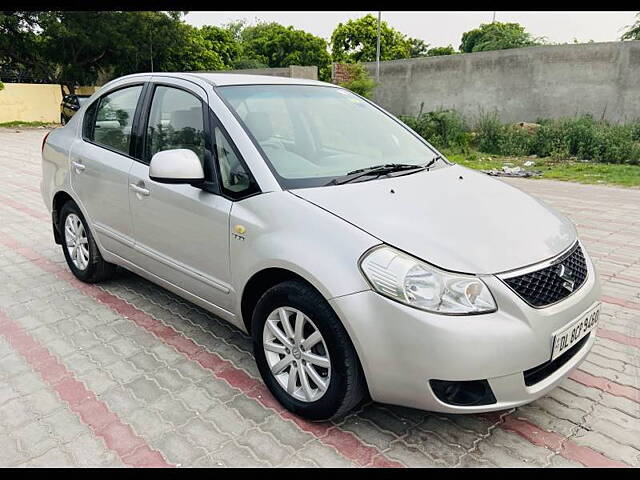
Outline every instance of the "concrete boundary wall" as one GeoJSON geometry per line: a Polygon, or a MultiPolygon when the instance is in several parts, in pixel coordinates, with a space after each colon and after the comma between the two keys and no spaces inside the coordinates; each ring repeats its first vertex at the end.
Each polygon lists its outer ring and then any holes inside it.
{"type": "MultiPolygon", "coordinates": [[[[539,118],[554,118],[588,113],[596,117],[618,122],[640,118],[640,41],[596,43],[570,45],[544,46],[476,53],[380,62],[380,83],[374,93],[374,100],[394,114],[415,115],[421,110],[425,112],[441,108],[453,108],[469,116],[475,116],[481,111],[497,111],[504,122],[534,121],[539,118]]],[[[364,64],[371,75],[375,77],[375,62],[364,64]]]]}
{"type": "Polygon", "coordinates": [[[245,69],[226,71],[207,71],[207,73],[230,73],[245,74],[260,75],[277,76],[293,78],[301,78],[305,79],[318,80],[318,66],[300,66],[292,65],[288,67],[276,68],[267,68],[245,69]]]}
{"type": "MultiPolygon", "coordinates": [[[[0,91],[0,123],[16,121],[58,123],[60,122],[60,106],[62,99],[62,90],[60,84],[40,84],[8,83],[4,82],[4,89],[0,91]]],[[[91,94],[99,87],[78,87],[75,92],[79,94],[91,94]]]]}

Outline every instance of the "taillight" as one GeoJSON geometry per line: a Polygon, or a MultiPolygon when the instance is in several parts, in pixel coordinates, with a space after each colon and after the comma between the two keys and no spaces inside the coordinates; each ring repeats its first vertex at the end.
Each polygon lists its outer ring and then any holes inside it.
{"type": "Polygon", "coordinates": [[[50,130],[49,132],[47,132],[43,139],[41,147],[41,152],[43,152],[46,141],[48,137],[51,132],[50,130]]]}

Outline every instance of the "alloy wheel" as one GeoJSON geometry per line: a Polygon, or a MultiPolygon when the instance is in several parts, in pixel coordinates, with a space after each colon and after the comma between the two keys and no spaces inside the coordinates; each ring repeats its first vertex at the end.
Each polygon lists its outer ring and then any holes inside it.
{"type": "Polygon", "coordinates": [[[66,217],[64,232],[66,248],[73,263],[78,270],[85,270],[89,263],[89,250],[87,233],[81,220],[76,214],[71,213],[66,217]]]}
{"type": "Polygon", "coordinates": [[[296,399],[305,402],[313,402],[321,398],[327,391],[331,376],[331,363],[325,341],[315,324],[303,313],[295,308],[284,306],[276,309],[268,317],[263,330],[263,346],[267,363],[273,375],[283,389],[290,395],[296,399]]]}

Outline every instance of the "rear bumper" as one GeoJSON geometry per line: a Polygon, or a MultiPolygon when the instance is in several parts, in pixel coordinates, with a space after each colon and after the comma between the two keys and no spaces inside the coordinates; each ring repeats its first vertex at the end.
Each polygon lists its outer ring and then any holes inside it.
{"type": "Polygon", "coordinates": [[[524,372],[549,361],[551,357],[553,333],[578,318],[597,304],[600,294],[600,286],[591,261],[587,257],[588,275],[584,285],[572,295],[560,303],[541,309],[531,308],[495,276],[482,277],[496,298],[498,310],[491,314],[457,317],[432,314],[399,304],[370,290],[332,299],[330,303],[342,320],[354,343],[363,367],[372,398],[376,401],[427,410],[455,413],[472,413],[506,409],[531,402],[554,388],[585,359],[595,340],[595,331],[567,362],[533,385],[525,385],[524,372]],[[494,404],[477,406],[456,406],[439,401],[428,383],[433,379],[451,381],[487,380],[496,399],[494,404]]]}

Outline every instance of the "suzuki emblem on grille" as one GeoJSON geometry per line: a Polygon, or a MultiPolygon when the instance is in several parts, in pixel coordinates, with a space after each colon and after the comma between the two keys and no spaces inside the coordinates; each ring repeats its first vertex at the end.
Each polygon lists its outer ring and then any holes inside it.
{"type": "Polygon", "coordinates": [[[556,274],[564,281],[562,286],[570,292],[573,292],[575,283],[574,279],[570,276],[572,272],[568,269],[562,263],[556,267],[556,274]]]}

